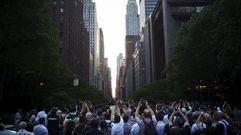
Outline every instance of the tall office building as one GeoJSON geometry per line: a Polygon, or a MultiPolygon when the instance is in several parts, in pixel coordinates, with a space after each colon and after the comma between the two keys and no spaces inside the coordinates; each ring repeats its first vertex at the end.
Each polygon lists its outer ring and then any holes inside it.
{"type": "Polygon", "coordinates": [[[104,53],[105,55],[104,50],[104,37],[103,33],[102,28],[99,28],[99,46],[100,50],[99,48],[100,54],[100,66],[104,65],[105,62],[104,53]]]}
{"type": "Polygon", "coordinates": [[[123,99],[122,96],[124,94],[122,94],[124,90],[124,73],[125,63],[125,59],[123,59],[123,55],[121,52],[117,57],[117,68],[116,83],[116,93],[115,97],[118,98],[123,99]]]}
{"type": "Polygon", "coordinates": [[[140,40],[140,36],[138,35],[139,36],[135,35],[137,36],[126,36],[125,41],[125,50],[126,56],[125,54],[126,58],[125,65],[126,65],[126,69],[127,69],[130,63],[133,62],[133,55],[135,48],[135,46],[136,42],[140,40]]]}
{"type": "Polygon", "coordinates": [[[144,34],[144,41],[146,69],[146,83],[150,83],[156,80],[164,79],[167,75],[165,69],[170,63],[172,55],[173,44],[176,37],[176,33],[180,27],[182,23],[188,21],[193,14],[198,14],[204,6],[210,4],[215,0],[207,0],[203,1],[195,0],[158,0],[156,7],[151,15],[149,20],[145,23],[144,34]]]}
{"type": "Polygon", "coordinates": [[[97,36],[97,43],[95,51],[95,66],[97,69],[95,75],[95,79],[96,83],[95,88],[97,88],[99,90],[104,90],[104,84],[103,86],[104,78],[103,79],[104,63],[104,37],[103,33],[102,28],[99,28],[97,36]]]}
{"type": "Polygon", "coordinates": [[[85,77],[87,76],[85,75],[89,73],[89,67],[88,62],[86,65],[86,61],[90,61],[89,60],[89,57],[85,56],[89,54],[89,50],[85,47],[88,46],[88,40],[87,42],[88,37],[87,35],[88,33],[84,27],[83,20],[83,5],[82,1],[77,1],[69,0],[71,1],[63,0],[52,0],[50,1],[49,2],[49,8],[52,14],[53,22],[56,24],[60,39],[62,44],[60,49],[60,53],[66,66],[78,77],[83,77],[83,79],[89,79],[85,77]]]}
{"type": "Polygon", "coordinates": [[[129,64],[132,60],[133,55],[135,46],[135,44],[138,40],[139,42],[139,34],[140,36],[139,29],[139,22],[138,17],[139,19],[137,4],[136,5],[136,0],[128,0],[127,6],[126,23],[126,37],[125,42],[126,40],[126,46],[125,50],[126,54],[126,66],[128,69],[129,64]]]}
{"type": "Polygon", "coordinates": [[[110,99],[112,98],[112,94],[111,81],[111,70],[109,66],[108,68],[108,58],[104,58],[103,68],[102,75],[104,80],[103,85],[103,89],[104,87],[103,91],[103,95],[104,95],[106,99],[110,99]]]}
{"type": "Polygon", "coordinates": [[[140,42],[142,41],[138,42],[137,42],[135,47],[135,51],[133,55],[134,59],[134,68],[135,74],[134,72],[135,78],[135,88],[137,89],[145,85],[146,84],[146,80],[145,65],[144,44],[144,42],[140,42]]]}
{"type": "Polygon", "coordinates": [[[118,80],[119,76],[120,67],[124,66],[125,62],[124,64],[123,54],[121,52],[117,57],[117,73],[116,77],[118,80]]]}
{"type": "Polygon", "coordinates": [[[126,14],[127,12],[126,17],[126,35],[139,35],[139,29],[140,25],[138,11],[138,7],[136,1],[137,0],[128,0],[128,3],[126,7],[126,14]]]}
{"type": "Polygon", "coordinates": [[[142,30],[145,26],[145,24],[148,19],[150,15],[153,11],[155,7],[158,0],[139,0],[140,17],[140,28],[141,32],[143,32],[142,30]]]}
{"type": "Polygon", "coordinates": [[[103,90],[104,88],[103,81],[104,83],[103,75],[102,75],[104,60],[104,37],[101,27],[99,30],[98,28],[97,38],[97,42],[94,55],[95,56],[94,59],[94,67],[96,68],[94,74],[95,79],[94,82],[94,87],[99,90],[103,90]]]}
{"type": "Polygon", "coordinates": [[[96,52],[97,40],[98,26],[97,21],[96,4],[90,0],[83,0],[84,5],[83,6],[83,16],[85,28],[87,28],[87,30],[89,33],[89,44],[90,54],[90,58],[93,57],[93,62],[90,62],[90,71],[89,80],[91,85],[94,86],[95,86],[97,82],[96,81],[97,68],[95,62],[96,64],[96,52]]]}
{"type": "Polygon", "coordinates": [[[126,28],[125,47],[125,63],[123,79],[122,84],[120,82],[120,96],[122,99],[127,97],[134,89],[132,86],[134,86],[134,77],[133,73],[134,73],[132,66],[134,65],[133,62],[133,55],[136,42],[140,40],[140,36],[139,27],[140,24],[138,18],[139,18],[137,4],[136,5],[136,0],[128,0],[127,6],[126,11],[127,9],[126,20],[126,28]]]}

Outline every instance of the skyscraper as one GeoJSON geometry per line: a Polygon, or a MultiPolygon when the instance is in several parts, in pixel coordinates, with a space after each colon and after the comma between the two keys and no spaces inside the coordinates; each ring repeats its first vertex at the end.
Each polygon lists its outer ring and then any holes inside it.
{"type": "Polygon", "coordinates": [[[116,77],[118,80],[119,76],[120,67],[124,66],[124,62],[123,55],[121,52],[117,57],[117,73],[116,77]]]}
{"type": "Polygon", "coordinates": [[[126,59],[125,63],[123,79],[122,84],[120,82],[120,96],[123,100],[124,99],[134,90],[134,77],[133,64],[134,66],[133,59],[133,55],[136,42],[140,40],[140,34],[139,30],[140,25],[139,20],[138,10],[136,2],[136,0],[128,0],[127,6],[126,23],[126,28],[125,47],[125,59],[126,59]]]}
{"type": "Polygon", "coordinates": [[[90,72],[89,80],[90,78],[90,83],[93,87],[96,83],[95,78],[95,76],[97,72],[97,68],[95,62],[96,64],[96,54],[97,38],[98,28],[97,19],[96,8],[96,4],[90,0],[83,0],[84,5],[83,6],[83,18],[85,27],[89,33],[89,40],[90,58],[93,57],[93,62],[90,62],[90,69],[92,69],[88,72],[90,72]]]}
{"type": "Polygon", "coordinates": [[[85,40],[89,39],[87,35],[88,33],[84,27],[83,20],[83,5],[82,1],[52,0],[50,0],[48,4],[49,4],[49,10],[51,11],[52,15],[53,22],[56,24],[59,35],[61,42],[60,53],[65,64],[73,73],[79,77],[83,77],[84,80],[89,78],[87,77],[86,79],[86,74],[88,74],[89,70],[89,65],[87,65],[86,61],[90,61],[88,57],[85,56],[89,54],[89,50],[85,47],[88,46],[88,41],[85,40]]]}
{"type": "Polygon", "coordinates": [[[126,55],[125,53],[126,59],[125,57],[126,61],[126,64],[125,62],[126,68],[126,70],[129,66],[129,64],[133,62],[133,55],[135,48],[135,46],[136,42],[140,40],[140,36],[139,35],[133,36],[134,35],[130,36],[126,36],[125,41],[125,51],[126,55]]]}
{"type": "Polygon", "coordinates": [[[104,64],[105,60],[104,62],[104,37],[103,33],[102,28],[99,28],[98,32],[97,43],[95,51],[95,66],[97,69],[95,76],[96,76],[96,85],[97,83],[96,88],[99,90],[104,90],[103,85],[104,77],[103,79],[104,64]]]}
{"type": "Polygon", "coordinates": [[[105,49],[104,44],[104,37],[103,33],[102,28],[99,28],[99,42],[100,46],[99,44],[100,48],[100,64],[101,66],[104,65],[105,61],[104,56],[105,52],[104,54],[104,47],[105,49]]]}
{"type": "Polygon", "coordinates": [[[139,35],[139,29],[140,25],[139,20],[138,9],[137,5],[136,0],[128,0],[128,3],[126,7],[126,14],[127,12],[126,17],[126,35],[139,35]]]}
{"type": "Polygon", "coordinates": [[[192,15],[199,13],[204,6],[212,3],[214,0],[207,0],[203,1],[195,0],[158,0],[156,7],[147,21],[146,19],[145,27],[143,32],[144,36],[145,55],[146,77],[146,83],[150,83],[154,81],[164,79],[169,74],[166,74],[166,67],[170,64],[172,55],[173,44],[176,37],[176,33],[180,27],[182,23],[186,23],[192,15]]]}
{"type": "Polygon", "coordinates": [[[158,0],[139,0],[140,17],[140,30],[145,27],[145,24],[148,19],[150,15],[153,11],[155,7],[158,0]]]}
{"type": "Polygon", "coordinates": [[[137,89],[145,85],[146,83],[145,63],[144,46],[144,42],[137,42],[135,47],[135,51],[133,55],[134,59],[134,64],[133,68],[134,66],[135,76],[135,88],[137,89]]]}

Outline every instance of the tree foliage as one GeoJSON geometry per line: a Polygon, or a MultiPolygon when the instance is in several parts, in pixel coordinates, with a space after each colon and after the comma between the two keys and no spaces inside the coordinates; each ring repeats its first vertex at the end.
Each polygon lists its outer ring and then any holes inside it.
{"type": "Polygon", "coordinates": [[[179,97],[170,90],[168,89],[167,82],[166,80],[160,80],[155,82],[154,82],[145,86],[142,88],[138,89],[131,94],[129,98],[135,100],[133,101],[137,101],[141,99],[141,98],[152,101],[154,100],[162,102],[168,102],[179,99],[181,97],[179,97]]]}
{"type": "MultiPolygon", "coordinates": [[[[8,104],[17,107],[24,106],[29,106],[45,104],[61,104],[72,103],[76,100],[73,96],[85,94],[92,94],[97,91],[92,88],[88,88],[84,90],[86,84],[81,84],[81,86],[77,88],[73,88],[72,84],[73,74],[66,68],[61,59],[59,49],[60,41],[57,35],[55,25],[53,24],[51,15],[48,8],[48,0],[23,0],[19,1],[7,0],[0,1],[0,14],[1,18],[0,25],[0,100],[1,104],[11,102],[13,99],[18,102],[14,104],[8,104]]],[[[102,102],[101,94],[94,94],[102,102]]]]}
{"type": "Polygon", "coordinates": [[[237,85],[234,79],[235,78],[240,80],[241,54],[241,41],[240,37],[241,33],[241,2],[233,0],[218,0],[212,5],[208,6],[202,10],[199,14],[192,16],[190,20],[181,27],[178,31],[174,47],[174,52],[172,60],[169,71],[170,77],[169,79],[173,80],[184,92],[187,87],[192,87],[196,85],[200,80],[204,80],[207,85],[211,86],[214,80],[218,79],[221,80],[228,80],[233,86],[237,85]]]}

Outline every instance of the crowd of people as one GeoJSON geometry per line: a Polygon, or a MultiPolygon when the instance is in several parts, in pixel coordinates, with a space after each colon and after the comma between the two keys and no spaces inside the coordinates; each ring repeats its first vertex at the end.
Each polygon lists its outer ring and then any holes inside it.
{"type": "Polygon", "coordinates": [[[34,109],[28,112],[19,109],[15,115],[14,122],[16,130],[16,134],[4,128],[3,122],[0,126],[0,135],[9,135],[13,134],[22,135],[241,135],[241,109],[234,107],[232,109],[226,101],[221,105],[213,105],[206,103],[182,101],[172,102],[167,104],[161,103],[156,103],[140,99],[140,101],[136,103],[130,101],[126,102],[120,101],[111,101],[108,105],[102,106],[94,106],[88,101],[81,101],[77,106],[71,107],[65,107],[61,108],[57,107],[53,107],[50,109],[42,108],[34,109]]]}

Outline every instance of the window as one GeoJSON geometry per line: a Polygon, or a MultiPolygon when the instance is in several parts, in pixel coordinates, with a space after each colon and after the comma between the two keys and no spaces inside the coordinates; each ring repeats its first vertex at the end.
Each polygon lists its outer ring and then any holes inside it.
{"type": "Polygon", "coordinates": [[[62,37],[63,36],[63,32],[59,32],[59,36],[62,37]]]}
{"type": "Polygon", "coordinates": [[[58,3],[55,1],[53,1],[53,5],[56,5],[58,3]]]}
{"type": "Polygon", "coordinates": [[[59,24],[60,28],[63,28],[63,23],[61,23],[59,24]]]}
{"type": "Polygon", "coordinates": [[[59,4],[63,5],[64,3],[64,1],[63,0],[59,2],[61,3],[59,4]]]}
{"type": "Polygon", "coordinates": [[[201,11],[203,8],[203,6],[197,6],[196,9],[196,13],[202,12],[201,11]]]}
{"type": "Polygon", "coordinates": [[[63,21],[63,16],[60,16],[60,20],[63,21]]]}
{"type": "Polygon", "coordinates": [[[60,13],[63,13],[64,11],[64,9],[62,8],[60,8],[60,13]]]}

